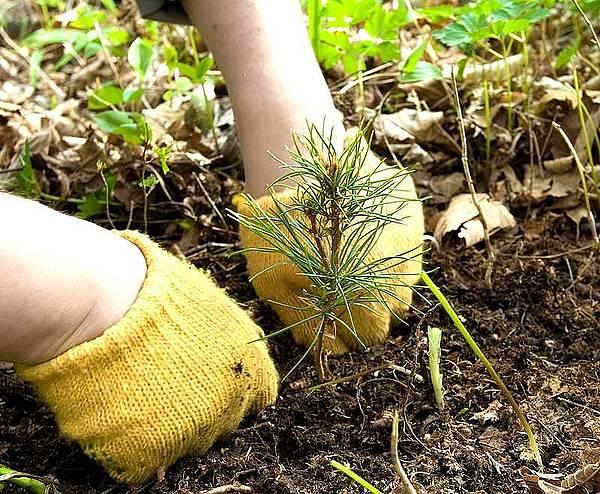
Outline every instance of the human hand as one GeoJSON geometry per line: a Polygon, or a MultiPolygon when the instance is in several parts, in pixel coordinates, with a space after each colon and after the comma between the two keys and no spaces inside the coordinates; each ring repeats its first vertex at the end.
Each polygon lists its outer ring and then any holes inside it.
{"type": "Polygon", "coordinates": [[[264,341],[257,341],[263,334],[259,327],[203,272],[165,252],[145,236],[134,232],[120,232],[122,236],[137,246],[146,258],[147,274],[137,299],[122,319],[97,338],[74,347],[48,362],[30,366],[18,365],[17,372],[32,384],[53,412],[63,435],[79,443],[86,454],[100,463],[114,479],[121,482],[138,483],[147,480],[160,468],[168,466],[184,455],[203,453],[219,438],[235,429],[244,416],[275,402],[279,378],[264,341]]]}

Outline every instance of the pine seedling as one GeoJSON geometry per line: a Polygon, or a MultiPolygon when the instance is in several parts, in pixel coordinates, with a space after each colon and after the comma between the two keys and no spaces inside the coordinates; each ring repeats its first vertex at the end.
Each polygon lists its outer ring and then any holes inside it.
{"type": "Polygon", "coordinates": [[[332,143],[332,136],[309,124],[307,135],[294,135],[289,163],[274,157],[286,172],[268,188],[272,206],[265,208],[250,196],[244,196],[245,208],[233,215],[242,226],[264,240],[268,246],[242,250],[282,254],[284,260],[254,275],[259,276],[284,264],[293,263],[299,275],[308,279],[307,287],[299,293],[297,304],[285,307],[299,311],[299,321],[269,335],[274,336],[309,322],[317,328],[306,352],[283,379],[288,377],[309,354],[313,355],[319,379],[323,382],[329,374],[323,345],[325,337],[335,339],[338,328],[345,328],[364,347],[354,323],[351,307],[362,307],[374,313],[380,310],[388,310],[397,317],[389,303],[394,299],[399,300],[396,289],[407,284],[394,271],[395,267],[421,252],[417,247],[412,252],[399,252],[394,256],[374,259],[369,255],[387,225],[406,222],[401,212],[409,199],[402,183],[408,170],[389,167],[382,162],[373,164],[367,161],[366,141],[360,131],[339,155],[332,143]]]}

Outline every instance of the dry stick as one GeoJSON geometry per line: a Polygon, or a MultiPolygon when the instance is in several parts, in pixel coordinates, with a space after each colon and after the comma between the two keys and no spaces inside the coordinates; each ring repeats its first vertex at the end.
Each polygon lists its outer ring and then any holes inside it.
{"type": "Polygon", "coordinates": [[[314,354],[313,356],[318,377],[319,382],[323,383],[326,379],[327,372],[326,370],[327,366],[324,360],[323,341],[324,334],[327,329],[327,318],[326,316],[322,318],[315,337],[316,341],[314,348],[314,354]]]}
{"type": "Polygon", "coordinates": [[[600,40],[597,35],[590,20],[586,14],[581,7],[577,0],[571,0],[573,4],[574,4],[581,15],[583,17],[584,21],[591,32],[596,44],[600,50],[600,40]]]}
{"type": "Polygon", "coordinates": [[[110,211],[110,190],[109,185],[106,178],[104,174],[104,167],[106,166],[103,162],[99,161],[97,165],[99,172],[105,188],[105,196],[106,206],[105,210],[110,226],[114,231],[117,227],[114,225],[110,211]]]}
{"type": "Polygon", "coordinates": [[[125,90],[125,86],[123,81],[115,65],[111,55],[108,50],[104,42],[105,38],[99,25],[98,22],[94,22],[94,28],[98,37],[105,59],[112,71],[116,81],[121,89],[121,90],[125,90]]]}
{"type": "Polygon", "coordinates": [[[392,425],[391,444],[391,455],[394,468],[401,481],[404,488],[404,492],[407,494],[417,494],[417,492],[400,462],[398,454],[398,440],[399,418],[397,409],[394,414],[392,425]]]}
{"type": "Polygon", "coordinates": [[[452,86],[454,96],[461,142],[461,157],[464,173],[472,200],[477,210],[480,221],[483,227],[483,231],[486,248],[488,255],[488,264],[485,275],[485,282],[487,287],[491,289],[491,274],[495,256],[490,241],[488,231],[488,226],[484,216],[479,202],[477,198],[473,180],[470,171],[468,158],[467,143],[464,120],[460,100],[456,78],[454,67],[453,66],[451,73],[452,86]]]}
{"type": "MultiPolygon", "coordinates": [[[[30,57],[26,54],[24,49],[17,45],[6,32],[2,26],[0,26],[0,36],[7,45],[10,48],[22,58],[23,58],[28,65],[32,68],[32,63],[30,57]]],[[[40,76],[48,86],[59,98],[64,99],[66,94],[43,70],[41,67],[35,67],[35,69],[40,76]]]]}
{"type": "Polygon", "coordinates": [[[236,485],[230,484],[232,485],[225,485],[201,492],[201,494],[225,494],[253,492],[252,488],[248,486],[244,485],[236,485]]]}
{"type": "Polygon", "coordinates": [[[423,383],[423,376],[415,373],[404,367],[393,364],[384,364],[376,367],[355,373],[349,376],[344,377],[325,382],[306,388],[306,391],[314,391],[327,386],[331,386],[352,381],[359,378],[381,370],[393,370],[414,378],[415,382],[423,383]]]}
{"type": "Polygon", "coordinates": [[[582,186],[584,196],[584,200],[586,207],[589,221],[591,226],[593,239],[595,244],[599,243],[598,233],[597,232],[595,219],[593,215],[590,203],[585,174],[585,170],[575,149],[569,138],[560,125],[553,121],[552,126],[558,131],[568,147],[576,163],[577,168],[582,186]]]}
{"type": "Polygon", "coordinates": [[[215,213],[218,217],[222,223],[224,227],[227,234],[228,239],[231,239],[231,232],[223,215],[206,189],[203,184],[198,174],[195,171],[193,174],[196,181],[201,190],[215,213]]]}

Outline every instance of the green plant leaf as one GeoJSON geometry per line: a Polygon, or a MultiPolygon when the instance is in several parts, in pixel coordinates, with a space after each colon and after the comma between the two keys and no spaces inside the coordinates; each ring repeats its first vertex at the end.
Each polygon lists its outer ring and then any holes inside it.
{"type": "Polygon", "coordinates": [[[114,1],[115,0],[100,0],[104,8],[112,12],[115,12],[117,9],[116,5],[114,1]]]}
{"type": "Polygon", "coordinates": [[[127,43],[130,39],[130,35],[128,31],[122,28],[114,27],[112,28],[106,28],[102,30],[102,35],[114,46],[121,46],[127,43]]]}
{"type": "Polygon", "coordinates": [[[31,48],[36,49],[42,48],[48,45],[55,44],[61,44],[65,43],[72,44],[85,40],[86,34],[80,30],[66,29],[40,29],[34,32],[23,40],[22,44],[31,48]]]}
{"type": "Polygon", "coordinates": [[[384,9],[383,6],[378,4],[373,10],[369,18],[365,21],[364,26],[365,30],[372,36],[384,40],[397,40],[398,36],[398,31],[412,21],[413,16],[404,5],[401,1],[400,6],[394,9],[388,10],[384,9]]]}
{"type": "Polygon", "coordinates": [[[106,11],[96,10],[92,10],[88,8],[83,7],[78,9],[79,13],[78,17],[73,21],[69,25],[74,28],[86,31],[93,29],[96,24],[100,25],[105,23],[108,17],[106,11]]]}
{"type": "Polygon", "coordinates": [[[128,61],[140,77],[144,77],[153,59],[154,51],[152,43],[148,40],[141,38],[136,38],[128,50],[128,61]]]}
{"type": "Polygon", "coordinates": [[[321,32],[321,43],[319,51],[320,61],[326,69],[333,67],[341,61],[343,54],[347,52],[350,47],[350,42],[348,36],[345,32],[337,31],[334,32],[326,31],[321,32]]]}
{"type": "Polygon", "coordinates": [[[498,21],[492,24],[492,32],[500,38],[512,33],[518,33],[526,30],[531,26],[531,21],[524,19],[513,19],[509,20],[503,21],[498,21]]]}
{"type": "Polygon", "coordinates": [[[110,82],[105,84],[91,94],[88,101],[88,108],[91,110],[102,110],[114,105],[120,105],[124,100],[124,95],[123,90],[114,83],[110,82]]]}
{"type": "Polygon", "coordinates": [[[418,63],[421,59],[424,53],[425,49],[427,45],[427,41],[424,41],[416,47],[401,65],[400,69],[403,74],[409,74],[413,72],[416,68],[418,63]]]}
{"type": "Polygon", "coordinates": [[[450,5],[440,5],[440,6],[421,8],[416,11],[418,18],[422,18],[427,20],[432,23],[438,24],[456,15],[460,12],[460,8],[450,5]]]}
{"type": "Polygon", "coordinates": [[[29,78],[29,83],[32,87],[36,87],[38,81],[41,65],[43,58],[43,54],[44,54],[42,50],[37,49],[32,52],[30,57],[29,78]]]}
{"type": "Polygon", "coordinates": [[[337,27],[346,27],[351,24],[355,24],[363,22],[370,18],[374,10],[380,6],[377,0],[328,0],[325,5],[322,16],[330,18],[330,25],[337,27]]]}
{"type": "Polygon", "coordinates": [[[77,206],[79,213],[77,216],[83,219],[87,219],[102,213],[104,211],[104,207],[98,198],[96,193],[91,193],[83,196],[82,201],[77,204],[77,206]]]}
{"type": "Polygon", "coordinates": [[[17,173],[16,177],[19,193],[29,197],[38,197],[41,192],[41,188],[34,171],[32,165],[30,151],[29,141],[25,141],[24,147],[20,157],[21,170],[17,173]]]}
{"type": "Polygon", "coordinates": [[[172,154],[173,150],[172,145],[156,147],[152,150],[155,156],[159,161],[161,166],[162,173],[166,175],[170,171],[169,164],[169,160],[172,154]]]}
{"type": "Polygon", "coordinates": [[[133,103],[139,101],[145,93],[145,89],[141,87],[129,86],[123,92],[123,103],[133,103]]]}
{"type": "Polygon", "coordinates": [[[322,28],[321,19],[323,9],[322,0],[309,0],[307,3],[308,31],[310,40],[317,59],[319,58],[320,33],[322,28]]]}
{"type": "Polygon", "coordinates": [[[101,43],[96,41],[88,43],[87,43],[84,48],[83,53],[84,58],[88,59],[92,57],[101,51],[102,47],[101,43]]]}
{"type": "Polygon", "coordinates": [[[153,187],[159,183],[158,179],[157,178],[154,174],[151,174],[143,179],[140,183],[140,186],[144,188],[149,188],[153,187]]]}
{"type": "Polygon", "coordinates": [[[578,53],[579,49],[579,39],[575,39],[571,44],[560,51],[556,57],[554,66],[556,69],[560,69],[565,68],[578,53]]]}
{"type": "Polygon", "coordinates": [[[149,134],[150,130],[148,125],[141,114],[136,112],[130,112],[110,110],[94,115],[94,120],[102,131],[120,136],[126,141],[136,145],[149,140],[149,134]]]}
{"type": "Polygon", "coordinates": [[[179,77],[176,81],[175,86],[177,91],[182,92],[188,91],[192,89],[193,85],[190,79],[184,76],[183,77],[179,77]]]}
{"type": "Polygon", "coordinates": [[[196,67],[195,72],[195,78],[190,78],[195,82],[201,82],[205,76],[207,72],[211,69],[214,63],[214,59],[208,56],[201,59],[196,67]]]}
{"type": "Polygon", "coordinates": [[[600,0],[582,0],[581,5],[584,11],[586,11],[589,15],[594,16],[600,15],[600,0]]]}
{"type": "Polygon", "coordinates": [[[402,72],[399,78],[399,81],[405,83],[419,82],[419,81],[435,79],[439,80],[443,79],[443,75],[440,69],[431,63],[423,61],[418,61],[414,70],[410,72],[402,72]]]}
{"type": "Polygon", "coordinates": [[[113,174],[105,176],[106,185],[103,185],[98,191],[89,193],[83,196],[81,201],[77,204],[78,212],[77,216],[83,219],[87,219],[105,213],[107,205],[105,200],[112,197],[117,180],[117,176],[113,174]]]}
{"type": "Polygon", "coordinates": [[[494,35],[490,28],[487,20],[485,16],[468,13],[461,16],[457,22],[449,25],[444,28],[433,33],[435,38],[448,46],[470,45],[482,39],[488,38],[494,35]]]}

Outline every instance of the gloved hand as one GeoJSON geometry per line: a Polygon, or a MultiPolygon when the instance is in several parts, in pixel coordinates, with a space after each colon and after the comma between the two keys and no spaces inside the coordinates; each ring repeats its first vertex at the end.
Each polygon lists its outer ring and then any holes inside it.
{"type": "Polygon", "coordinates": [[[18,374],[32,383],[53,412],[63,435],[79,443],[87,455],[98,461],[114,479],[121,482],[136,483],[147,480],[161,467],[167,467],[184,455],[203,453],[220,437],[234,430],[246,414],[256,412],[275,401],[278,387],[278,376],[264,341],[254,341],[263,336],[262,331],[205,273],[167,253],[143,234],[121,231],[122,236],[139,247],[147,261],[147,275],[137,299],[123,318],[100,337],[74,347],[50,361],[31,366],[17,365],[18,374]]]}
{"type": "MultiPolygon", "coordinates": [[[[405,315],[412,301],[412,286],[418,281],[422,263],[421,248],[424,231],[422,204],[418,200],[411,176],[405,175],[400,185],[402,196],[411,199],[397,214],[399,219],[404,217],[403,224],[391,223],[385,226],[379,239],[367,257],[366,263],[405,253],[407,260],[392,267],[389,271],[397,274],[406,285],[393,288],[400,301],[388,296],[384,297],[390,309],[398,315],[405,315]]],[[[289,308],[302,306],[299,297],[304,289],[308,289],[310,285],[308,278],[298,273],[297,267],[279,253],[250,251],[245,252],[250,276],[263,272],[251,280],[258,297],[268,302],[275,301],[271,305],[286,327],[311,316],[311,311],[289,308]]],[[[368,303],[370,309],[360,306],[351,307],[352,316],[357,334],[365,345],[370,346],[383,342],[389,336],[392,313],[380,304],[368,303]]],[[[335,339],[323,338],[323,347],[333,353],[343,353],[360,346],[356,338],[339,323],[335,339]]],[[[300,345],[307,346],[313,341],[319,322],[318,318],[292,328],[293,339],[300,345]]],[[[270,247],[269,243],[241,225],[240,232],[243,248],[248,249],[270,247]]],[[[366,175],[380,165],[380,161],[368,148],[363,139],[361,152],[367,153],[362,172],[366,175]]],[[[257,201],[263,210],[271,210],[274,206],[271,196],[264,196],[257,201]]],[[[241,200],[236,203],[240,214],[251,215],[249,207],[241,200]]],[[[347,132],[346,144],[357,137],[357,130],[353,129],[347,132]]],[[[287,197],[295,192],[288,190],[279,193],[278,199],[285,203],[287,197]]],[[[349,325],[349,318],[347,313],[340,317],[349,325]]],[[[398,172],[389,168],[390,177],[398,172]]]]}

